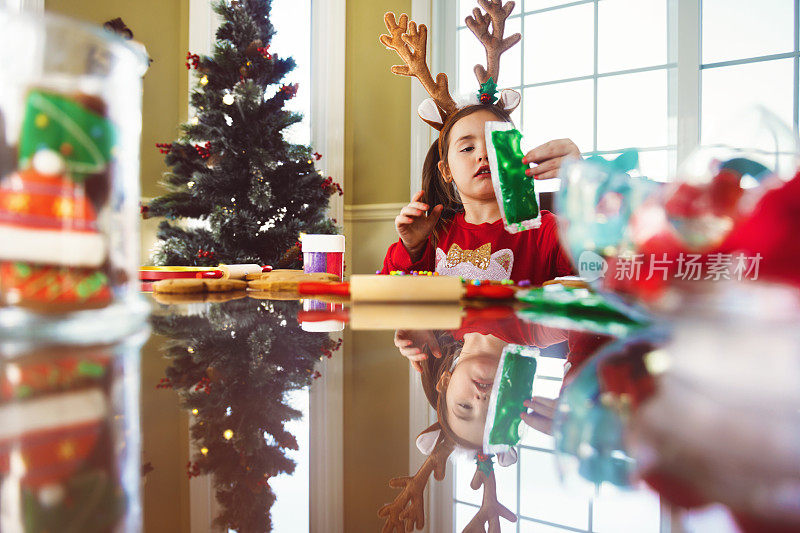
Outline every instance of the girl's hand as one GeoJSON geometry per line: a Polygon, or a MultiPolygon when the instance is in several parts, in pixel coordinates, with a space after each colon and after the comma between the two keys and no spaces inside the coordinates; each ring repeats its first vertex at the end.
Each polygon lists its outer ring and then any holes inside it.
{"type": "Polygon", "coordinates": [[[520,416],[525,424],[536,430],[552,436],[552,429],[553,417],[556,407],[557,399],[553,399],[541,397],[535,397],[522,403],[525,407],[533,410],[532,413],[522,412],[520,416]]]}
{"type": "Polygon", "coordinates": [[[394,343],[402,355],[408,358],[413,367],[420,373],[422,372],[421,361],[427,359],[427,355],[423,351],[426,344],[435,358],[441,358],[442,354],[438,343],[433,333],[427,330],[420,331],[412,330],[396,330],[394,338],[394,343]]]}
{"type": "Polygon", "coordinates": [[[547,179],[557,177],[558,173],[563,161],[567,157],[580,158],[580,151],[576,145],[569,139],[558,139],[546,143],[533,149],[526,154],[522,161],[527,164],[534,163],[538,165],[525,171],[527,176],[532,176],[536,179],[547,179]]]}
{"type": "Polygon", "coordinates": [[[440,217],[443,209],[443,205],[436,205],[426,216],[425,212],[430,209],[429,205],[419,201],[424,193],[421,189],[414,196],[409,204],[403,208],[395,220],[396,228],[401,240],[414,261],[420,258],[424,250],[428,238],[440,217]]]}

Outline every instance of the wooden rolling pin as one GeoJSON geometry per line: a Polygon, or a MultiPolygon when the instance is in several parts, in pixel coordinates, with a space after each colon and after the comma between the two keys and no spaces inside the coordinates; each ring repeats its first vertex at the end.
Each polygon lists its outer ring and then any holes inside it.
{"type": "Polygon", "coordinates": [[[464,298],[509,299],[514,299],[514,290],[508,286],[486,285],[464,285],[459,277],[451,276],[418,276],[352,275],[350,283],[326,283],[302,282],[298,284],[298,292],[305,295],[326,294],[335,294],[349,297],[355,302],[411,302],[415,303],[432,302],[456,302],[464,298]]]}

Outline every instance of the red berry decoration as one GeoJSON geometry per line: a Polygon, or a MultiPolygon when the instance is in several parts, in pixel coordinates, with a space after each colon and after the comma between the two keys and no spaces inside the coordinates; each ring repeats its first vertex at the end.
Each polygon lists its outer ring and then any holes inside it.
{"type": "Polygon", "coordinates": [[[156,147],[158,148],[160,153],[165,154],[169,153],[171,151],[172,147],[172,143],[156,143],[156,147]]]}
{"type": "Polygon", "coordinates": [[[195,145],[195,149],[200,157],[205,160],[209,158],[211,154],[210,155],[211,145],[210,141],[202,145],[195,145]]]}
{"type": "Polygon", "coordinates": [[[323,156],[319,153],[314,151],[313,156],[315,159],[316,160],[320,160],[322,157],[323,156]]]}
{"type": "Polygon", "coordinates": [[[200,57],[196,54],[192,54],[191,52],[187,52],[185,65],[188,71],[193,68],[197,69],[199,65],[199,61],[200,57]]]}
{"type": "Polygon", "coordinates": [[[488,104],[492,102],[492,97],[490,94],[486,93],[482,93],[479,98],[481,103],[486,104],[488,104]]]}

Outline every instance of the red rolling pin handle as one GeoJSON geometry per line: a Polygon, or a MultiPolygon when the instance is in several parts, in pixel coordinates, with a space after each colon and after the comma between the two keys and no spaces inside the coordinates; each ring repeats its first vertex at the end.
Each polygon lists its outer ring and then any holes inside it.
{"type": "Polygon", "coordinates": [[[333,295],[350,296],[350,286],[348,282],[335,283],[317,282],[298,282],[298,293],[305,295],[333,295]]]}
{"type": "Polygon", "coordinates": [[[223,272],[219,270],[215,270],[213,271],[202,271],[197,273],[195,277],[202,279],[219,279],[223,277],[223,272]]]}
{"type": "Polygon", "coordinates": [[[511,287],[499,285],[466,285],[465,294],[466,298],[473,298],[494,299],[501,300],[514,298],[515,292],[511,287]]]}

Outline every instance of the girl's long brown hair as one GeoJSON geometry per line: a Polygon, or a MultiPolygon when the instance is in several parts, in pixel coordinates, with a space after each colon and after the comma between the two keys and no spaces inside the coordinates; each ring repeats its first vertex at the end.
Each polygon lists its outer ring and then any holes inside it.
{"type": "MultiPolygon", "coordinates": [[[[432,210],[436,205],[443,204],[442,214],[433,230],[431,238],[433,247],[436,247],[439,232],[444,230],[452,221],[456,214],[464,210],[463,205],[452,181],[448,184],[439,171],[438,164],[440,160],[438,145],[438,140],[433,143],[429,149],[424,162],[422,172],[422,181],[423,199],[432,210]]],[[[465,107],[459,110],[449,118],[440,134],[442,145],[442,157],[446,165],[449,149],[449,137],[450,131],[455,123],[462,118],[480,110],[488,110],[503,121],[512,122],[510,115],[504,110],[495,105],[477,104],[465,107]]]]}
{"type": "Polygon", "coordinates": [[[439,345],[443,357],[439,358],[434,357],[427,345],[423,350],[428,357],[422,363],[421,382],[428,402],[437,412],[437,418],[444,436],[449,441],[465,449],[480,449],[473,444],[455,434],[449,425],[446,404],[446,390],[439,392],[437,385],[443,373],[450,370],[453,361],[460,353],[463,346],[463,341],[456,340],[450,332],[442,331],[433,331],[439,345]]]}

